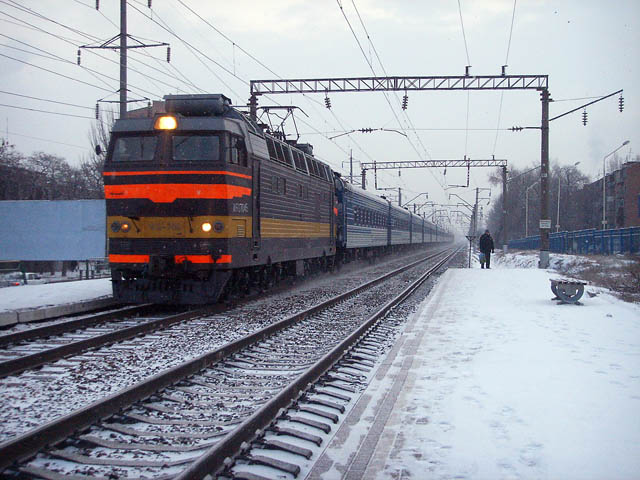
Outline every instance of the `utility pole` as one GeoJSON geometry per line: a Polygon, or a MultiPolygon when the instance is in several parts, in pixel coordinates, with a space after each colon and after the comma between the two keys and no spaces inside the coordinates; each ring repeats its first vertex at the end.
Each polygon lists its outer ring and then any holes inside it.
{"type": "Polygon", "coordinates": [[[477,231],[478,231],[477,227],[477,223],[479,198],[479,187],[476,187],[476,196],[474,208],[474,215],[473,230],[472,234],[477,236],[477,231]]]}
{"type": "Polygon", "coordinates": [[[505,165],[502,169],[503,192],[502,197],[502,214],[503,236],[503,248],[508,245],[508,238],[507,215],[507,169],[505,165]]]}
{"type": "Polygon", "coordinates": [[[541,162],[540,185],[541,189],[540,218],[540,247],[539,268],[544,269],[549,268],[549,252],[550,248],[549,235],[551,227],[551,221],[549,217],[549,193],[548,184],[549,162],[549,105],[550,97],[548,89],[544,88],[541,93],[542,114],[541,123],[541,162]]]}
{"type": "MultiPolygon", "coordinates": [[[[119,50],[120,58],[119,99],[119,118],[124,120],[127,116],[127,104],[131,102],[136,102],[141,100],[129,100],[127,94],[128,90],[127,73],[127,50],[131,48],[143,48],[161,46],[167,46],[167,62],[170,62],[170,49],[169,44],[164,42],[160,43],[146,44],[139,41],[127,33],[127,0],[120,0],[120,33],[107,41],[99,45],[86,45],[80,46],[80,49],[104,49],[119,50]],[[129,38],[137,43],[129,45],[128,40],[129,38]],[[119,46],[116,46],[116,39],[119,39],[119,46]]],[[[97,102],[116,103],[115,101],[109,101],[102,99],[97,102]]],[[[80,65],[80,50],[78,50],[78,65],[80,65]]],[[[98,108],[96,105],[96,118],[98,118],[98,108]]],[[[96,9],[99,9],[99,4],[96,4],[96,9]]],[[[147,97],[143,100],[150,100],[147,97]]],[[[149,8],[151,4],[149,1],[149,8]]]]}
{"type": "Polygon", "coordinates": [[[127,21],[126,0],[120,0],[120,88],[119,92],[120,96],[119,103],[119,118],[122,119],[126,118],[127,114],[127,21]]]}

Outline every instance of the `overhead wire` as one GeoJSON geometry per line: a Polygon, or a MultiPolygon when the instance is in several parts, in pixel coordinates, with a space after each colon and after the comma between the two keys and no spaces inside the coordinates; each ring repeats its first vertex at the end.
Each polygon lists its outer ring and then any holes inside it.
{"type": "Polygon", "coordinates": [[[79,118],[91,119],[95,119],[95,117],[78,115],[59,112],[50,111],[19,106],[12,105],[0,103],[0,106],[4,107],[17,109],[37,112],[65,116],[79,118]]]}
{"type": "MultiPolygon", "coordinates": [[[[234,49],[236,48],[270,73],[278,78],[282,78],[279,74],[259,59],[244,48],[214,25],[199,14],[182,0],[175,0],[184,7],[201,21],[210,27],[224,39],[232,45],[234,49]]],[[[301,95],[308,101],[310,106],[323,121],[327,124],[327,120],[324,117],[322,109],[318,110],[315,105],[322,105],[321,102],[306,94],[301,95]]],[[[334,110],[330,110],[330,114],[340,127],[347,131],[347,129],[339,118],[334,110]]],[[[360,151],[371,160],[373,160],[370,154],[361,147],[358,142],[353,142],[360,151]]],[[[339,143],[327,138],[333,144],[346,154],[347,152],[339,143]]],[[[272,99],[269,95],[264,96],[278,104],[280,103],[272,99]]],[[[307,124],[305,120],[301,118],[301,123],[307,124]]],[[[234,75],[237,79],[239,77],[234,70],[234,75]]],[[[311,124],[309,127],[314,128],[311,124]]],[[[243,80],[247,84],[249,83],[243,80]]]]}
{"type": "MultiPolygon", "coordinates": [[[[351,0],[355,11],[369,43],[369,44],[373,51],[384,74],[388,77],[388,74],[376,47],[375,46],[362,17],[355,3],[355,0],[351,0]]],[[[401,108],[401,112],[407,122],[408,126],[413,128],[414,124],[406,110],[401,108]]],[[[430,158],[430,154],[420,137],[416,133],[416,138],[424,151],[426,156],[430,158]]],[[[395,98],[397,106],[401,107],[401,102],[396,91],[391,91],[392,94],[395,98]]],[[[395,111],[392,107],[392,112],[395,118],[395,111]]],[[[416,151],[416,152],[420,158],[420,153],[416,151]]],[[[411,130],[410,128],[406,130],[411,130]]]]}
{"type": "Polygon", "coordinates": [[[86,105],[81,105],[64,102],[48,99],[37,97],[22,94],[0,90],[0,93],[15,96],[36,100],[68,106],[71,106],[90,110],[94,110],[94,108],[85,106],[86,105]]]}
{"type": "Polygon", "coordinates": [[[47,142],[76,148],[86,150],[91,148],[86,146],[81,146],[73,144],[57,141],[43,138],[29,135],[22,134],[10,131],[8,131],[7,134],[15,136],[33,139],[47,142]]]}
{"type": "MultiPolygon", "coordinates": [[[[467,66],[471,66],[470,56],[468,46],[464,24],[462,10],[461,1],[459,0],[457,2],[463,40],[467,62],[467,66]]],[[[468,155],[468,147],[469,131],[468,127],[470,112],[470,91],[467,91],[466,114],[466,124],[467,128],[465,128],[465,144],[464,153],[465,159],[468,155]]],[[[473,176],[469,171],[469,181],[473,176]]],[[[473,179],[474,183],[475,185],[475,179],[473,179]]]]}
{"type": "MultiPolygon", "coordinates": [[[[15,25],[21,26],[28,25],[24,28],[30,28],[58,39],[77,47],[78,44],[83,43],[75,39],[70,39],[48,31],[42,28],[36,26],[24,20],[10,15],[5,12],[0,12],[1,13],[12,18],[20,23],[15,25]]],[[[80,65],[81,68],[86,71],[91,73],[91,74],[95,79],[97,74],[117,81],[118,80],[101,72],[98,72],[87,67],[80,65]]],[[[129,85],[131,91],[139,95],[135,90],[155,96],[158,95],[140,87],[129,85]]],[[[119,65],[119,61],[112,60],[91,50],[89,50],[92,54],[97,56],[102,59],[112,63],[115,63],[119,65]]],[[[74,63],[65,59],[65,61],[75,65],[74,63]]],[[[137,72],[137,70],[131,68],[132,71],[137,72]]],[[[109,87],[114,91],[116,90],[112,87],[109,87]]],[[[24,42],[19,42],[28,45],[24,42]]]]}
{"type": "MultiPolygon", "coordinates": [[[[340,0],[336,0],[337,4],[359,48],[374,76],[377,76],[375,68],[366,53],[348,17],[340,0]]],[[[396,113],[387,93],[383,91],[383,94],[387,103],[388,104],[397,123],[402,130],[403,127],[402,123],[396,113]]],[[[420,153],[411,140],[407,136],[405,137],[418,156],[421,157],[420,153]]],[[[375,47],[367,32],[369,40],[375,51],[375,47]]],[[[360,16],[361,24],[364,25],[360,16]]],[[[384,67],[381,63],[383,70],[384,72],[384,67]]]]}
{"type": "MultiPolygon", "coordinates": [[[[407,121],[407,125],[403,125],[397,115],[395,110],[390,101],[386,92],[383,92],[384,96],[399,127],[404,131],[413,131],[416,138],[423,149],[427,158],[431,158],[431,156],[420,138],[416,133],[415,127],[410,117],[406,111],[402,110],[401,111],[407,121]]],[[[369,43],[377,59],[384,74],[389,77],[381,58],[370,35],[362,17],[355,3],[355,0],[352,0],[352,4],[369,43]]],[[[357,37],[339,0],[337,0],[339,6],[345,19],[361,50],[373,74],[377,75],[375,69],[364,52],[357,37]]],[[[405,137],[412,148],[419,158],[423,158],[421,154],[408,136],[405,137]]],[[[436,176],[433,171],[429,170],[429,172],[439,185],[444,188],[443,183],[436,176]]],[[[400,100],[397,95],[397,92],[392,92],[396,100],[398,106],[400,106],[400,100]]]]}
{"type": "MultiPolygon", "coordinates": [[[[506,53],[504,65],[508,65],[508,61],[509,57],[513,31],[516,10],[517,0],[514,0],[511,22],[509,33],[508,43],[506,53]]],[[[492,154],[495,155],[496,148],[499,135],[501,118],[502,106],[503,108],[504,91],[501,91],[500,101],[496,128],[496,132],[493,145],[492,154]]]]}
{"type": "MultiPolygon", "coordinates": [[[[216,65],[221,66],[225,72],[231,75],[246,85],[250,85],[248,81],[240,77],[238,74],[223,66],[218,62],[212,60],[208,55],[204,54],[201,50],[190,44],[189,44],[194,50],[208,60],[213,61],[216,65]]],[[[227,36],[221,33],[220,30],[211,25],[210,22],[205,22],[215,31],[223,35],[226,40],[235,44],[241,51],[246,53],[255,61],[275,75],[279,77],[276,73],[262,62],[261,62],[254,56],[250,54],[227,36]]],[[[340,144],[330,139],[327,139],[345,154],[348,153],[340,144]]],[[[215,76],[237,96],[240,96],[219,77],[214,72],[209,69],[215,76]]],[[[169,28],[167,23],[156,14],[156,15],[166,26],[159,25],[163,28],[168,31],[169,28]]],[[[299,121],[313,129],[315,129],[315,127],[307,122],[303,118],[299,121]]],[[[314,102],[319,104],[319,102],[305,95],[310,102],[314,102]]],[[[169,32],[177,38],[183,41],[175,32],[169,32]]],[[[268,98],[276,104],[280,103],[270,98],[267,94],[265,97],[268,98]]],[[[208,66],[202,62],[202,60],[198,58],[198,59],[208,70],[208,66]]],[[[334,112],[331,112],[338,122],[340,123],[334,112]]],[[[133,5],[131,6],[142,14],[142,12],[133,5]]],[[[366,156],[368,154],[360,147],[360,149],[366,156]]],[[[154,20],[148,16],[146,17],[153,21],[154,20]]],[[[341,124],[340,124],[343,129],[345,127],[341,124]]],[[[318,158],[323,158],[318,155],[317,154],[318,158]]],[[[197,57],[192,51],[190,52],[197,57]]]]}
{"type": "MultiPolygon", "coordinates": [[[[78,29],[67,26],[34,10],[19,6],[10,5],[32,15],[67,29],[94,42],[98,42],[98,38],[78,29]]],[[[157,83],[170,87],[175,87],[155,77],[146,74],[134,68],[128,67],[131,71],[142,76],[151,83],[160,91],[163,89],[157,83]]],[[[181,81],[177,77],[166,72],[158,69],[140,60],[129,56],[131,60],[160,73],[174,80],[181,81]]],[[[133,93],[139,94],[135,90],[154,96],[162,96],[155,93],[150,92],[134,85],[130,85],[133,93]]],[[[98,54],[90,50],[92,54],[96,55],[101,58],[108,61],[119,65],[119,61],[113,60],[98,54]]],[[[80,43],[76,40],[66,39],[62,37],[66,42],[76,45],[80,43]]],[[[39,30],[59,38],[60,36],[34,26],[39,30]]],[[[98,12],[113,25],[116,24],[100,11],[98,12]]],[[[7,4],[5,0],[0,0],[0,2],[7,4]]],[[[81,2],[77,2],[87,7],[87,5],[81,2]]],[[[8,0],[15,4],[15,0],[8,0]]],[[[23,22],[25,20],[17,19],[23,22]]]]}

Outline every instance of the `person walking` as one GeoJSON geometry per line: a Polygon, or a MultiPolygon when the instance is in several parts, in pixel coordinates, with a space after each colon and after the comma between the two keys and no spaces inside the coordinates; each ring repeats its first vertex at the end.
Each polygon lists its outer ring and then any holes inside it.
{"type": "Polygon", "coordinates": [[[481,268],[484,268],[485,263],[488,270],[490,267],[490,256],[494,251],[494,243],[493,239],[490,234],[488,228],[480,238],[479,243],[479,248],[481,253],[484,254],[484,263],[481,264],[481,268]]]}

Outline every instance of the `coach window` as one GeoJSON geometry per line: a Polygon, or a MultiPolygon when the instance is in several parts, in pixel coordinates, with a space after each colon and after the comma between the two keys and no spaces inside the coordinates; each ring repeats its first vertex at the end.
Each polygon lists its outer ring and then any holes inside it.
{"type": "Polygon", "coordinates": [[[179,161],[216,161],[220,160],[220,144],[219,137],[214,135],[173,135],[173,159],[179,161]]]}

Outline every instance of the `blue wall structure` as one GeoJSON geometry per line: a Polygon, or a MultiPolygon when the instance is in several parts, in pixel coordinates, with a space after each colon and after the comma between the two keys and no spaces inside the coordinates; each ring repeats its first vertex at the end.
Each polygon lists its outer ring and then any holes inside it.
{"type": "MultiPolygon", "coordinates": [[[[550,251],[556,253],[579,254],[611,254],[640,253],[640,226],[627,228],[602,230],[591,229],[568,232],[550,233],[550,251]]],[[[510,241],[508,243],[509,248],[520,249],[540,249],[540,235],[510,241]]]]}
{"type": "Polygon", "coordinates": [[[69,201],[0,201],[0,260],[46,261],[67,260],[84,260],[104,258],[106,254],[106,217],[104,200],[73,200],[69,201]]]}

